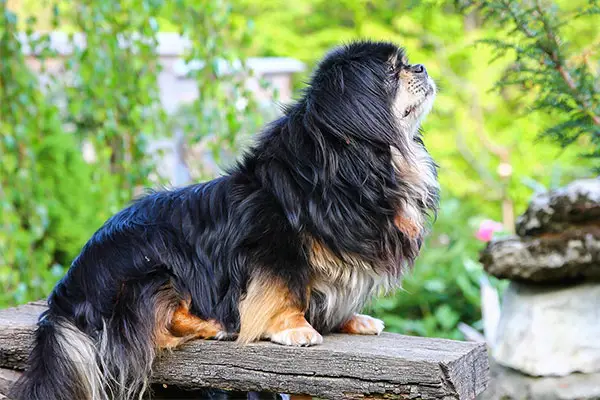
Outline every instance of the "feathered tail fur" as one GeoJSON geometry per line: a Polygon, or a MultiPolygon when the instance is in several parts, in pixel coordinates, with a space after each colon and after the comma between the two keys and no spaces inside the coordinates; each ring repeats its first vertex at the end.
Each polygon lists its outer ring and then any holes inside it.
{"type": "Polygon", "coordinates": [[[54,315],[50,310],[41,316],[35,338],[34,346],[30,355],[27,370],[13,388],[9,397],[14,400],[126,400],[141,399],[147,388],[154,354],[149,327],[140,319],[136,321],[129,321],[118,329],[110,329],[105,322],[103,328],[95,335],[89,335],[78,329],[73,322],[65,318],[54,315]]]}

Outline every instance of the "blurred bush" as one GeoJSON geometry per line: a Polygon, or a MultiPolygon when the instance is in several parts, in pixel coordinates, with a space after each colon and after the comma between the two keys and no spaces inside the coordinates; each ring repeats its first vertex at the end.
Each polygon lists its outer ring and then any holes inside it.
{"type": "Polygon", "coordinates": [[[503,34],[490,36],[481,41],[494,49],[497,56],[502,57],[509,55],[513,60],[495,86],[500,91],[510,88],[515,88],[521,91],[535,90],[536,96],[530,101],[531,108],[536,112],[552,116],[553,121],[540,129],[538,134],[565,148],[578,141],[589,144],[582,155],[595,161],[594,168],[600,172],[600,87],[597,83],[600,73],[599,66],[593,62],[598,50],[598,17],[600,13],[600,2],[592,0],[583,3],[576,1],[560,5],[549,2],[509,2],[502,0],[471,1],[465,0],[462,5],[471,12],[477,12],[483,20],[493,23],[503,34]],[[565,21],[570,21],[568,29],[565,21]]]}
{"type": "MultiPolygon", "coordinates": [[[[142,116],[145,107],[153,102],[154,76],[119,59],[114,32],[94,26],[85,27],[95,33],[88,35],[89,51],[76,51],[65,63],[65,72],[74,79],[69,82],[51,82],[52,90],[60,89],[64,101],[50,95],[24,61],[22,43],[18,38],[17,19],[2,0],[0,9],[0,144],[0,305],[13,304],[45,296],[62,275],[85,241],[106,218],[132,197],[135,186],[145,184],[149,166],[143,154],[144,131],[153,131],[157,125],[151,118],[142,116]],[[83,160],[82,143],[87,140],[94,146],[97,159],[92,165],[83,160]]],[[[31,18],[27,26],[28,44],[43,63],[45,58],[53,55],[46,35],[34,35],[31,28],[35,21],[31,18]]],[[[80,21],[92,21],[89,8],[81,7],[80,21]]],[[[101,14],[96,12],[96,23],[102,24],[101,14]]],[[[145,54],[138,53],[138,62],[143,63],[145,54]]],[[[58,14],[53,15],[58,25],[58,14]]]]}
{"type": "Polygon", "coordinates": [[[160,70],[156,49],[159,15],[178,26],[182,32],[194,40],[188,59],[202,59],[206,66],[194,73],[201,97],[188,107],[186,123],[178,127],[191,143],[212,136],[211,147],[217,156],[225,149],[233,150],[237,144],[236,138],[242,126],[251,131],[262,122],[240,80],[221,75],[217,65],[221,61],[240,61],[244,27],[229,23],[229,9],[225,3],[190,0],[172,2],[159,0],[99,3],[86,0],[24,3],[20,21],[5,0],[1,0],[0,8],[0,307],[46,296],[93,232],[107,219],[146,187],[160,182],[150,180],[154,156],[147,151],[151,138],[169,136],[174,123],[164,113],[158,97],[157,74],[160,70]],[[45,74],[47,58],[55,57],[48,35],[33,32],[41,26],[51,29],[84,33],[88,44],[85,48],[74,46],[74,52],[65,56],[61,73],[57,75],[45,74]],[[25,46],[41,63],[42,80],[27,67],[24,57],[25,46]],[[253,126],[241,124],[246,115],[252,115],[253,126]],[[244,96],[248,99],[241,108],[236,101],[244,96]],[[26,33],[26,46],[18,36],[26,33]],[[36,15],[45,16],[43,21],[37,22],[36,15]]]}
{"type": "MultiPolygon", "coordinates": [[[[401,289],[396,293],[380,298],[372,307],[373,314],[383,319],[388,330],[422,336],[462,339],[462,335],[458,330],[458,323],[462,322],[481,329],[480,293],[479,289],[480,281],[485,274],[479,260],[479,252],[486,244],[475,239],[475,233],[480,220],[477,209],[463,204],[459,200],[450,198],[442,202],[438,218],[435,222],[435,229],[429,237],[413,270],[406,274],[401,289]]],[[[502,291],[504,285],[492,278],[492,283],[502,291]]]]}

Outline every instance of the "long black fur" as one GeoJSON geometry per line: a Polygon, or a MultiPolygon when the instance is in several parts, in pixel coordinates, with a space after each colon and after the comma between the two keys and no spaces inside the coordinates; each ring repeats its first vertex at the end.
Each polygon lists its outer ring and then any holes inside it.
{"type": "MultiPolygon", "coordinates": [[[[238,304],[244,295],[250,275],[261,272],[282,280],[300,301],[305,302],[311,273],[307,238],[317,239],[342,259],[349,253],[375,266],[377,273],[399,276],[418,254],[420,243],[410,239],[394,225],[394,216],[402,202],[413,202],[425,214],[437,206],[437,190],[432,187],[426,200],[412,198],[409,182],[403,182],[393,168],[391,146],[403,153],[411,150],[411,139],[400,131],[392,108],[395,91],[388,63],[391,55],[403,52],[390,43],[357,42],[332,51],[319,66],[300,100],[286,109],[283,116],[266,127],[253,146],[227,174],[209,182],[148,194],[111,218],[92,237],[49,297],[49,308],[40,321],[27,372],[11,394],[15,400],[98,400],[106,396],[118,399],[136,398],[143,392],[154,355],[152,336],[156,298],[162,289],[170,285],[182,298],[191,298],[191,313],[221,322],[229,333],[240,330],[238,304]],[[74,364],[74,358],[88,356],[91,342],[94,358],[83,371],[96,371],[101,378],[82,378],[82,369],[74,364]]],[[[313,312],[308,321],[318,330],[324,333],[336,328],[313,312]]],[[[422,167],[436,169],[432,162],[422,167]]]]}

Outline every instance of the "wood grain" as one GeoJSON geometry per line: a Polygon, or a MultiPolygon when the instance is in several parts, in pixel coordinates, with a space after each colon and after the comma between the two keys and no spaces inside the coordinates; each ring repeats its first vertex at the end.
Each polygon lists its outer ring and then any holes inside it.
{"type": "MultiPolygon", "coordinates": [[[[242,346],[236,343],[198,340],[189,343],[177,350],[163,354],[156,360],[152,382],[191,388],[207,387],[245,391],[266,391],[282,393],[306,394],[322,398],[339,399],[393,398],[400,399],[473,399],[487,387],[489,371],[487,353],[484,344],[415,337],[385,333],[379,336],[343,335],[339,334],[326,336],[322,345],[306,348],[293,348],[262,342],[242,346]]],[[[31,346],[37,316],[46,308],[39,302],[10,309],[0,310],[0,367],[20,370],[25,368],[27,354],[31,346]]]]}

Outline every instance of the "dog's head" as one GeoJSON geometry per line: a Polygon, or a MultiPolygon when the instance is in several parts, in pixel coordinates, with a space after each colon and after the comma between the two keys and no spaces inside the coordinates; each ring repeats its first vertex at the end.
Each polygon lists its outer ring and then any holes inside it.
{"type": "Polygon", "coordinates": [[[403,49],[391,43],[362,41],[337,48],[330,52],[320,64],[313,76],[306,99],[309,110],[317,114],[319,121],[332,129],[333,133],[347,139],[362,139],[393,146],[410,139],[417,133],[420,124],[424,117],[431,109],[437,88],[422,64],[410,64],[403,49]]]}
{"type": "Polygon", "coordinates": [[[396,117],[399,119],[399,123],[407,133],[414,134],[418,128],[423,118],[428,114],[432,107],[436,92],[436,86],[433,80],[429,76],[425,67],[423,64],[410,64],[406,55],[403,50],[399,50],[388,62],[393,84],[395,84],[394,109],[396,117]]]}

